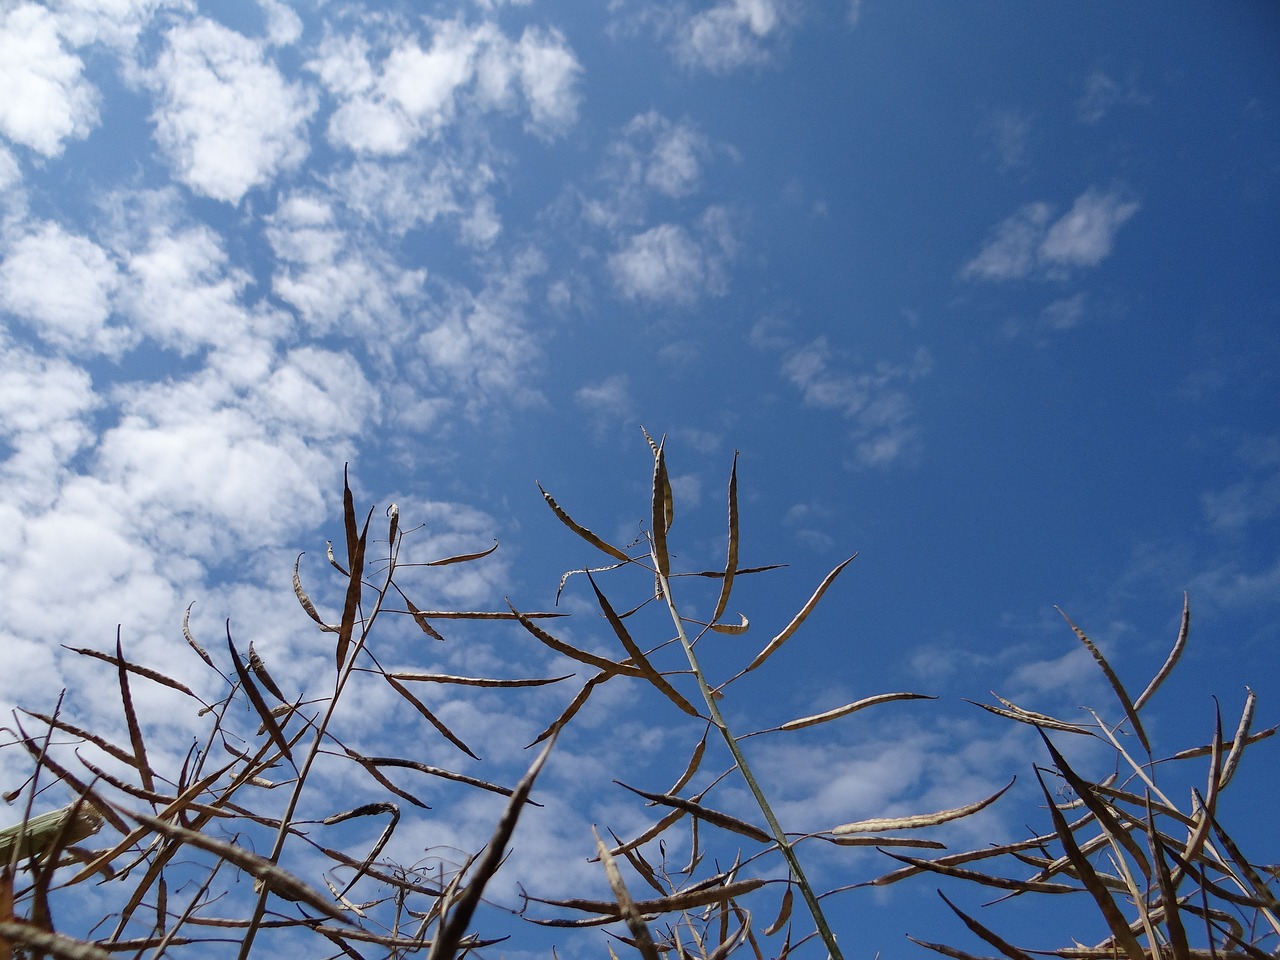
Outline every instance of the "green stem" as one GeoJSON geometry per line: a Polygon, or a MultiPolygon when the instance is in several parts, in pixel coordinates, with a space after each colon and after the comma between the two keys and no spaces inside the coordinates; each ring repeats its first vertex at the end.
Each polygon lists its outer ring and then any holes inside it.
{"type": "Polygon", "coordinates": [[[699,687],[713,724],[719,731],[766,820],[771,832],[793,875],[811,914],[818,933],[828,949],[830,960],[843,960],[842,955],[812,887],[806,877],[793,847],[786,836],[757,780],[754,776],[736,739],[731,733],[702,670],[672,597],[668,578],[658,571],[658,581],[679,638],[699,687]]]}

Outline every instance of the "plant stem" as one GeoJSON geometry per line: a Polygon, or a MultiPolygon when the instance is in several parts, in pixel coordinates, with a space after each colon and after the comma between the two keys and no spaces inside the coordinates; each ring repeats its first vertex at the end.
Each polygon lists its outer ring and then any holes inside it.
{"type": "Polygon", "coordinates": [[[787,838],[758,782],[754,776],[723,716],[702,670],[672,597],[669,580],[659,570],[657,574],[659,585],[692,671],[697,681],[712,722],[723,738],[767,822],[771,832],[793,875],[811,914],[818,933],[829,951],[829,960],[844,959],[812,887],[806,877],[793,847],[787,838]]]}

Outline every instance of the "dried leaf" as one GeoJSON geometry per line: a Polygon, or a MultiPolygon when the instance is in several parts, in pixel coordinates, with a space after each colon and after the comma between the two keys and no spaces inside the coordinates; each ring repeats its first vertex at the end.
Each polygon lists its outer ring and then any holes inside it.
{"type": "Polygon", "coordinates": [[[1225,789],[1235,773],[1248,740],[1249,731],[1251,727],[1257,699],[1252,690],[1246,687],[1247,694],[1246,701],[1237,729],[1230,746],[1228,755],[1223,763],[1219,781],[1219,789],[1225,789]]]}
{"type": "MultiPolygon", "coordinates": [[[[361,531],[356,536],[353,513],[348,527],[348,534],[355,537],[354,541],[349,540],[348,547],[351,569],[344,603],[344,607],[335,654],[337,669],[340,673],[347,659],[354,630],[363,589],[362,579],[366,552],[368,527],[372,516],[372,507],[361,531]]],[[[345,495],[349,497],[350,492],[348,487],[345,495]]]]}
{"type": "Polygon", "coordinates": [[[137,769],[145,789],[154,793],[154,780],[147,756],[143,737],[132,698],[125,660],[123,656],[119,628],[118,628],[116,646],[116,661],[122,705],[135,757],[134,765],[137,769]]]}
{"type": "Polygon", "coordinates": [[[960,910],[939,890],[938,894],[952,911],[965,923],[968,928],[1011,960],[1034,960],[1029,954],[1007,942],[983,925],[960,910]]]}
{"type": "Polygon", "coordinates": [[[666,793],[676,795],[688,783],[699,767],[706,748],[708,728],[695,748],[685,769],[676,782],[666,793]]]}
{"type": "Polygon", "coordinates": [[[649,793],[616,780],[614,782],[628,790],[657,803],[683,810],[711,824],[745,836],[758,842],[768,844],[773,842],[773,838],[763,830],[747,822],[687,799],[667,794],[649,793]]]}
{"type": "Polygon", "coordinates": [[[1021,893],[1062,894],[1079,892],[1079,887],[1069,885],[988,875],[980,872],[946,864],[945,862],[905,856],[881,850],[884,855],[922,870],[956,878],[994,888],[1011,890],[1021,893]]]}
{"type": "Polygon", "coordinates": [[[1145,855],[1126,829],[1117,820],[1109,807],[1098,798],[1091,783],[1086,781],[1075,772],[1045,734],[1040,730],[1040,735],[1058,770],[1080,799],[1094,816],[1112,843],[1121,846],[1138,865],[1147,879],[1151,879],[1151,869],[1145,855]]]}
{"type": "Polygon", "coordinates": [[[1151,757],[1151,747],[1134,705],[1124,687],[1106,659],[1101,652],[1084,633],[1061,609],[1055,607],[1067,622],[1077,637],[1091,654],[1102,670],[1148,756],[1151,757]]]}
{"type": "Polygon", "coordinates": [[[201,659],[210,667],[216,670],[217,668],[207,652],[204,649],[195,639],[189,627],[189,622],[191,610],[194,605],[194,600],[186,608],[184,612],[182,627],[183,634],[188,643],[201,659]]]}
{"type": "Polygon", "coordinates": [[[789,884],[785,890],[781,902],[779,912],[774,922],[767,927],[763,932],[765,936],[773,936],[779,932],[790,917],[793,904],[793,893],[789,884]]]}
{"type": "Polygon", "coordinates": [[[710,629],[718,633],[726,635],[740,635],[746,633],[750,625],[748,618],[739,612],[740,622],[736,624],[715,622],[710,624],[710,629]]]}
{"type": "Polygon", "coordinates": [[[658,574],[662,577],[668,577],[670,573],[670,562],[667,544],[667,535],[673,520],[673,495],[666,467],[664,450],[665,436],[656,449],[652,489],[651,512],[652,552],[658,574]]]}
{"type": "Polygon", "coordinates": [[[606,554],[624,563],[632,562],[630,557],[622,551],[606,542],[588,529],[578,524],[565,512],[545,489],[539,484],[539,489],[548,504],[559,519],[583,539],[606,554]]]}
{"type": "Polygon", "coordinates": [[[267,705],[258,691],[247,670],[241,662],[233,642],[230,627],[230,619],[226,625],[228,645],[234,667],[242,687],[259,716],[271,740],[289,761],[294,763],[288,742],[267,705]]]}
{"type": "Polygon", "coordinates": [[[1057,836],[1078,877],[1095,901],[1115,940],[1130,960],[1146,960],[1145,954],[1112,897],[1089,861],[1076,842],[1071,829],[1056,806],[1037,768],[1036,775],[1046,800],[1057,836]]]}
{"type": "Polygon", "coordinates": [[[985,799],[963,806],[933,813],[894,818],[876,818],[853,822],[835,827],[828,832],[838,836],[847,834],[880,832],[886,830],[911,829],[936,825],[974,814],[992,803],[1010,789],[1015,781],[1016,777],[1001,789],[985,799]]]}
{"type": "Polygon", "coordinates": [[[250,641],[248,662],[249,668],[267,690],[278,700],[287,705],[291,702],[284,695],[270,674],[261,658],[256,652],[252,641],[250,641]]]}
{"type": "Polygon", "coordinates": [[[441,928],[431,946],[427,960],[453,960],[462,944],[463,938],[486,885],[502,863],[506,847],[538,775],[555,744],[554,736],[546,745],[511,793],[510,800],[493,834],[476,864],[473,878],[453,903],[453,910],[447,921],[442,917],[441,928]]]}
{"type": "Polygon", "coordinates": [[[603,613],[633,662],[649,682],[686,714],[695,717],[701,717],[696,708],[676,690],[669,683],[652,665],[633,639],[605,596],[589,573],[588,578],[603,613]]]}
{"type": "Polygon", "coordinates": [[[432,682],[483,687],[535,687],[561,682],[575,675],[571,674],[545,678],[511,679],[489,678],[475,678],[441,674],[400,672],[399,671],[384,674],[399,680],[405,680],[419,682],[432,682]]]}
{"type": "Polygon", "coordinates": [[[452,743],[469,756],[476,760],[480,759],[474,752],[405,687],[389,674],[383,674],[389,684],[404,698],[430,723],[444,736],[452,743]]]}
{"type": "Polygon", "coordinates": [[[533,746],[558,733],[576,714],[586,702],[595,688],[617,674],[613,671],[606,670],[589,679],[559,717],[540,733],[528,746],[533,746]]]}
{"type": "Polygon", "coordinates": [[[618,905],[619,916],[624,920],[634,939],[634,944],[643,960],[660,960],[658,952],[646,923],[629,892],[613,858],[593,826],[593,834],[596,841],[597,855],[604,867],[607,878],[618,905]]]}
{"type": "MultiPolygon", "coordinates": [[[[739,545],[738,508],[736,465],[739,454],[735,450],[728,487],[728,521],[727,556],[720,594],[711,620],[713,624],[719,621],[726,609],[737,570],[739,545]]],[[[747,623],[744,616],[743,623],[747,623]]]]}
{"type": "Polygon", "coordinates": [[[316,608],[303,587],[300,578],[300,562],[304,553],[299,553],[295,561],[292,579],[293,588],[296,596],[305,612],[314,622],[318,624],[323,632],[339,632],[339,627],[327,624],[320,616],[316,608]]]}
{"type": "Polygon", "coordinates": [[[901,700],[936,699],[936,697],[907,692],[896,692],[876,695],[818,714],[786,722],[780,726],[743,735],[740,739],[767,733],[796,730],[830,721],[879,704],[901,700]]]}
{"type": "Polygon", "coordinates": [[[580,662],[596,667],[610,674],[620,674],[636,677],[644,676],[643,670],[633,665],[610,660],[581,650],[562,641],[543,630],[512,606],[511,610],[523,627],[551,649],[580,662]]]}
{"type": "Polygon", "coordinates": [[[1145,703],[1150,699],[1169,675],[1180,658],[1188,639],[1190,622],[1189,595],[1184,592],[1184,604],[1179,631],[1172,649],[1166,660],[1147,687],[1134,703],[1135,711],[1140,710],[1145,703]]]}
{"type": "Polygon", "coordinates": [[[814,608],[825,592],[840,573],[858,554],[854,554],[834,568],[824,579],[807,602],[784,629],[770,641],[747,667],[745,673],[757,668],[788,639],[792,636],[814,608]]]}
{"type": "Polygon", "coordinates": [[[278,896],[284,899],[303,903],[330,918],[349,925],[352,921],[318,892],[280,866],[236,844],[222,841],[201,832],[189,829],[156,817],[134,812],[128,815],[156,832],[208,852],[248,872],[278,896]]]}

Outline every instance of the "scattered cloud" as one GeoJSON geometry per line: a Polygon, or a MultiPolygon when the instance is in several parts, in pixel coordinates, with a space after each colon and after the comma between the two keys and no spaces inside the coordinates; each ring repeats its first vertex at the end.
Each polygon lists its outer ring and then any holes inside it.
{"type": "Polygon", "coordinates": [[[665,223],[626,238],[608,260],[608,266],[618,290],[624,298],[688,307],[705,295],[722,295],[727,287],[726,267],[736,248],[727,212],[720,207],[711,207],[702,215],[696,235],[680,225],[665,223]]]}
{"type": "Polygon", "coordinates": [[[871,372],[851,373],[831,368],[835,355],[825,336],[819,336],[809,343],[791,351],[782,364],[782,375],[800,390],[805,406],[836,411],[852,424],[851,435],[854,441],[857,463],[862,466],[884,466],[914,452],[918,444],[918,431],[911,422],[913,404],[901,385],[920,379],[931,371],[932,359],[922,347],[909,364],[878,363],[871,372]]]}
{"type": "Polygon", "coordinates": [[[575,398],[576,402],[595,416],[610,420],[617,420],[628,416],[632,407],[628,376],[621,374],[615,374],[595,383],[585,385],[576,391],[575,398]]]}
{"type": "MultiPolygon", "coordinates": [[[[37,512],[47,508],[71,459],[94,441],[89,415],[103,402],[94,392],[88,371],[67,360],[44,357],[0,337],[0,438],[10,451],[0,467],[9,506],[20,505],[25,512],[37,512]]],[[[0,516],[6,508],[0,504],[0,516]]]]}
{"type": "Polygon", "coordinates": [[[682,64],[714,73],[726,73],[743,66],[766,62],[770,56],[768,42],[778,37],[789,18],[789,9],[782,0],[722,0],[713,6],[681,21],[674,28],[674,47],[677,58],[682,64]]]}
{"type": "Polygon", "coordinates": [[[527,110],[526,130],[543,139],[561,135],[576,119],[580,97],[577,84],[582,68],[561,32],[529,26],[515,42],[490,21],[471,26],[456,19],[426,21],[431,40],[425,48],[416,36],[400,36],[379,60],[369,40],[357,35],[331,36],[322,44],[318,55],[308,66],[340,103],[328,122],[328,138],[335,145],[368,155],[399,156],[421,139],[437,139],[465,110],[513,112],[521,101],[527,110]]]}
{"type": "Polygon", "coordinates": [[[84,63],[66,45],[59,35],[57,17],[43,5],[21,3],[0,12],[0,89],[5,93],[0,99],[0,133],[46,157],[59,156],[67,139],[84,139],[98,123],[98,92],[83,76],[84,63]]]}
{"type": "Polygon", "coordinates": [[[964,267],[961,273],[964,278],[998,281],[1033,276],[1060,278],[1075,268],[1095,267],[1110,254],[1117,230],[1140,208],[1136,201],[1127,200],[1117,191],[1105,193],[1091,187],[1078,197],[1066,214],[1051,222],[1053,210],[1047,202],[1036,202],[1025,205],[999,225],[980,253],[964,267]]]}
{"type": "Polygon", "coordinates": [[[165,47],[148,79],[159,97],[152,115],[157,141],[170,160],[178,180],[199,194],[235,204],[251,189],[270,183],[279,172],[297,167],[310,152],[305,127],[316,106],[314,98],[303,86],[288,81],[267,58],[264,45],[204,17],[176,26],[167,33],[165,47]]]}
{"type": "Polygon", "coordinates": [[[141,32],[159,11],[167,9],[190,9],[190,0],[50,0],[47,5],[56,13],[59,31],[74,47],[84,47],[96,43],[106,44],[126,55],[132,53],[141,32]]]}
{"type": "Polygon", "coordinates": [[[1024,206],[997,226],[992,237],[977,256],[967,264],[963,271],[965,277],[992,280],[1014,279],[1029,274],[1036,264],[1037,250],[1044,237],[1045,229],[1051,215],[1051,208],[1047,203],[1035,202],[1024,206]]]}
{"type": "Polygon", "coordinates": [[[1043,308],[1037,316],[1030,320],[1017,319],[1008,321],[1004,327],[1005,334],[1011,338],[1026,335],[1034,337],[1038,345],[1048,344],[1050,336],[1077,327],[1085,316],[1086,297],[1082,292],[1072,296],[1055,300],[1043,308]]]}
{"type": "Polygon", "coordinates": [[[340,225],[330,202],[315,194],[295,194],[286,199],[271,218],[267,233],[278,260],[272,288],[286,302],[293,306],[307,325],[317,334],[358,330],[368,333],[402,324],[403,309],[420,301],[427,270],[399,268],[389,257],[359,241],[360,234],[340,225]]]}
{"type": "Polygon", "coordinates": [[[1077,103],[1077,117],[1082,124],[1096,124],[1117,106],[1144,106],[1150,103],[1150,98],[1139,91],[1132,80],[1122,83],[1114,79],[1101,70],[1095,70],[1085,80],[1083,93],[1077,103]]]}
{"type": "Polygon", "coordinates": [[[982,125],[982,131],[990,140],[994,147],[1002,170],[1011,170],[1022,166],[1026,163],[1028,144],[1032,128],[1033,118],[1030,114],[1014,109],[1006,109],[993,112],[982,125]]]}
{"type": "Polygon", "coordinates": [[[74,354],[95,353],[117,356],[134,339],[127,328],[108,325],[113,296],[120,284],[119,269],[110,256],[90,239],[66,232],[60,225],[45,222],[15,241],[0,264],[0,307],[26,320],[42,340],[54,347],[74,354]]]}
{"type": "Polygon", "coordinates": [[[1280,517],[1280,438],[1254,439],[1242,445],[1237,457],[1247,464],[1250,475],[1221,489],[1205,493],[1202,497],[1204,515],[1214,529],[1222,533],[1241,534],[1255,524],[1280,517]]]}
{"type": "Polygon", "coordinates": [[[543,402],[542,394],[530,384],[529,370],[540,361],[542,351],[525,318],[532,280],[545,274],[548,262],[535,248],[522,248],[505,260],[493,264],[477,293],[454,284],[446,287],[440,303],[419,317],[411,349],[416,360],[409,362],[407,371],[424,394],[441,394],[473,414],[513,403],[526,406],[543,402]]]}
{"type": "Polygon", "coordinates": [[[1050,227],[1040,246],[1038,259],[1048,267],[1094,267],[1110,254],[1115,233],[1139,208],[1138,202],[1125,200],[1116,192],[1105,194],[1091,188],[1076,199],[1071,210],[1050,227]]]}
{"type": "Polygon", "coordinates": [[[699,185],[702,161],[710,151],[706,139],[688,122],[672,123],[654,110],[633,118],[624,130],[625,140],[618,148],[627,164],[627,180],[631,183],[644,185],[669,198],[683,197],[695,191],[699,185]]]}
{"type": "Polygon", "coordinates": [[[625,298],[672,302],[688,306],[697,300],[705,281],[704,267],[701,249],[684,228],[673,224],[662,224],[631,237],[609,259],[609,267],[619,290],[625,298]]]}

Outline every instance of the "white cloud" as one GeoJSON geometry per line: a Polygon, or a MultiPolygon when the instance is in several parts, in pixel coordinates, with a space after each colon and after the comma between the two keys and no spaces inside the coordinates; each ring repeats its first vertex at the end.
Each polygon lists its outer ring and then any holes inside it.
{"type": "Polygon", "coordinates": [[[397,161],[359,159],[346,169],[330,177],[328,182],[345,206],[373,224],[397,235],[416,227],[425,227],[442,218],[455,218],[463,242],[473,247],[486,248],[502,230],[502,222],[490,189],[498,178],[485,154],[457,153],[444,145],[430,157],[414,154],[397,161]]]}
{"type": "Polygon", "coordinates": [[[152,115],[158,141],[175,168],[175,176],[195,192],[235,204],[252,188],[270,183],[280,171],[298,166],[308,154],[305,126],[315,107],[314,98],[303,87],[286,81],[277,68],[266,60],[264,45],[204,18],[172,28],[166,35],[166,45],[150,78],[161,97],[152,115]]]}
{"type": "Polygon", "coordinates": [[[548,269],[544,257],[535,249],[525,249],[504,263],[495,264],[478,294],[459,288],[448,290],[448,300],[429,315],[420,316],[418,329],[427,328],[415,338],[410,372],[423,391],[442,392],[452,401],[461,403],[471,412],[492,408],[494,402],[528,404],[540,402],[541,396],[529,383],[528,372],[542,354],[525,321],[525,306],[529,297],[529,283],[548,269]]]}
{"type": "Polygon", "coordinates": [[[1053,267],[1090,267],[1098,265],[1111,251],[1115,232],[1140,208],[1138,203],[1124,200],[1116,192],[1105,194],[1091,188],[1076,199],[1071,210],[1049,228],[1039,249],[1040,262],[1053,267]]]}
{"type": "Polygon", "coordinates": [[[278,296],[295,307],[309,327],[319,335],[340,330],[391,335],[402,322],[401,302],[412,303],[420,299],[426,270],[403,270],[375,249],[362,251],[354,236],[339,225],[331,205],[319,196],[298,194],[287,199],[272,218],[267,234],[279,260],[272,286],[278,296]]]}
{"type": "MultiPolygon", "coordinates": [[[[142,250],[126,254],[128,277],[118,300],[138,331],[155,339],[161,345],[188,355],[211,345],[226,351],[245,350],[252,342],[273,339],[285,329],[285,320],[278,312],[246,309],[239,297],[250,281],[247,274],[231,266],[215,233],[203,226],[167,232],[158,228],[142,250]]],[[[265,360],[243,367],[242,375],[252,380],[263,373],[265,360]]]]}
{"type": "Polygon", "coordinates": [[[1051,212],[1049,204],[1038,202],[1025,205],[997,227],[992,238],[975,258],[966,265],[963,272],[964,276],[992,280],[1012,279],[1027,275],[1035,267],[1037,249],[1043,237],[1051,212]]]}
{"type": "Polygon", "coordinates": [[[990,137],[998,155],[1001,168],[1007,170],[1021,166],[1026,162],[1027,148],[1032,126],[1032,115],[1015,109],[995,110],[982,125],[982,132],[990,137]]]}
{"type": "Polygon", "coordinates": [[[1052,209],[1047,203],[1039,202],[1025,205],[999,225],[978,255],[963,268],[962,277],[989,280],[1020,279],[1038,270],[1040,276],[1059,277],[1071,269],[1096,266],[1110,254],[1116,232],[1139,208],[1138,202],[1124,199],[1119,192],[1105,193],[1091,187],[1076,198],[1070,211],[1050,224],[1052,209]]]}
{"type": "Polygon", "coordinates": [[[705,211],[700,221],[700,237],[696,239],[686,228],[675,224],[665,223],[628,237],[608,259],[608,266],[619,292],[626,298],[688,306],[707,294],[723,295],[726,285],[726,263],[735,251],[736,245],[726,211],[717,206],[705,211]]]}
{"type": "Polygon", "coordinates": [[[1086,298],[1082,292],[1072,296],[1058,299],[1045,306],[1035,318],[1030,320],[1018,319],[1011,319],[1003,326],[1006,336],[1015,337],[1029,334],[1036,337],[1039,345],[1047,345],[1050,336],[1076,327],[1084,319],[1086,298]]]}
{"type": "Polygon", "coordinates": [[[343,444],[334,442],[362,428],[374,411],[373,392],[353,361],[314,351],[291,354],[247,395],[240,395],[212,369],[186,381],[140,388],[123,397],[121,422],[102,436],[95,472],[127,507],[133,534],[167,550],[181,550],[187,557],[211,559],[244,543],[264,548],[318,517],[335,482],[343,444]],[[340,377],[322,382],[317,377],[327,372],[340,377]]]}
{"type": "Polygon", "coordinates": [[[577,80],[583,69],[559,31],[528,28],[522,34],[518,47],[520,83],[530,108],[529,130],[547,138],[562,132],[575,121],[580,97],[577,91],[577,80]]]}
{"type": "Polygon", "coordinates": [[[1280,443],[1274,438],[1246,442],[1238,453],[1251,469],[1243,479],[1219,489],[1205,493],[1202,497],[1203,510],[1208,521],[1218,532],[1241,535],[1254,525],[1280,516],[1280,443]]]}
{"type": "Polygon", "coordinates": [[[21,181],[22,177],[21,171],[17,160],[9,149],[0,143],[0,192],[6,191],[21,181]]]}
{"type": "Polygon", "coordinates": [[[49,5],[57,15],[59,31],[73,46],[82,47],[97,43],[107,44],[125,53],[132,50],[140,33],[157,12],[164,9],[190,10],[194,5],[192,0],[51,0],[49,5]]]}
{"type": "Polygon", "coordinates": [[[625,139],[616,148],[621,161],[626,164],[626,179],[637,186],[641,183],[667,197],[678,198],[692,193],[698,187],[701,171],[701,161],[709,151],[706,139],[687,123],[673,123],[655,111],[649,111],[632,119],[624,130],[625,139]]]}
{"type": "Polygon", "coordinates": [[[86,238],[68,233],[55,223],[45,223],[15,242],[0,265],[0,306],[26,319],[45,342],[73,353],[100,352],[116,356],[133,340],[127,329],[107,326],[112,297],[120,282],[117,268],[105,251],[86,238]]]}
{"type": "Polygon", "coordinates": [[[87,416],[100,404],[87,371],[63,359],[51,359],[0,341],[0,434],[12,449],[0,468],[4,478],[5,500],[29,512],[46,509],[54,496],[60,477],[70,459],[94,440],[87,416]]]}
{"type": "Polygon", "coordinates": [[[1123,105],[1142,106],[1149,103],[1149,98],[1140,92],[1132,82],[1123,85],[1109,76],[1103,70],[1094,70],[1085,80],[1084,91],[1077,104],[1077,115],[1080,122],[1087,124],[1096,124],[1106,116],[1114,107],[1123,105]]]}
{"type": "Polygon", "coordinates": [[[688,121],[673,122],[653,109],[631,119],[607,149],[607,157],[600,174],[606,189],[599,197],[583,199],[583,217],[588,224],[616,232],[625,226],[636,228],[648,219],[648,209],[656,196],[678,201],[697,192],[703,176],[703,164],[713,151],[707,139],[688,121]]]}
{"type": "Polygon", "coordinates": [[[628,416],[632,405],[628,378],[622,374],[614,374],[596,383],[584,385],[575,392],[575,401],[595,417],[611,420],[618,420],[628,416]]]}
{"type": "Polygon", "coordinates": [[[687,305],[699,298],[705,276],[701,250],[684,228],[673,224],[661,224],[628,239],[619,251],[609,256],[609,268],[620,291],[626,298],[666,301],[687,305]]]}
{"type": "Polygon", "coordinates": [[[268,40],[274,45],[288,45],[296,42],[302,33],[302,22],[296,12],[289,6],[279,0],[258,0],[258,4],[266,19],[268,40]]]}
{"type": "Polygon", "coordinates": [[[801,392],[804,403],[808,406],[836,411],[853,424],[851,431],[858,463],[863,466],[883,466],[913,452],[917,445],[917,430],[910,422],[914,406],[901,385],[927,376],[933,364],[927,352],[921,348],[909,364],[878,363],[873,371],[854,374],[831,369],[834,353],[823,335],[804,346],[792,351],[783,362],[781,371],[801,392]]]}
{"type": "Polygon", "coordinates": [[[582,68],[560,33],[529,27],[515,43],[489,21],[472,27],[456,19],[427,22],[432,36],[426,48],[413,36],[398,38],[381,63],[375,65],[369,42],[362,38],[330,38],[321,46],[320,55],[308,66],[341,102],[328,123],[328,137],[332,143],[358,152],[390,156],[404,154],[419,139],[435,139],[466,110],[514,110],[517,102],[515,91],[517,83],[529,112],[526,128],[544,138],[562,133],[576,118],[578,102],[577,81],[582,68]]]}
{"type": "Polygon", "coordinates": [[[96,89],[82,77],[83,61],[65,47],[58,34],[56,18],[44,6],[24,2],[0,13],[0,91],[0,132],[13,141],[24,145],[47,157],[58,156],[68,138],[83,139],[98,122],[96,89]]]}
{"type": "Polygon", "coordinates": [[[781,0],[722,0],[714,6],[694,15],[677,27],[676,55],[684,64],[714,72],[723,73],[748,64],[764,62],[770,56],[764,41],[777,33],[786,20],[786,8],[781,0]]]}

